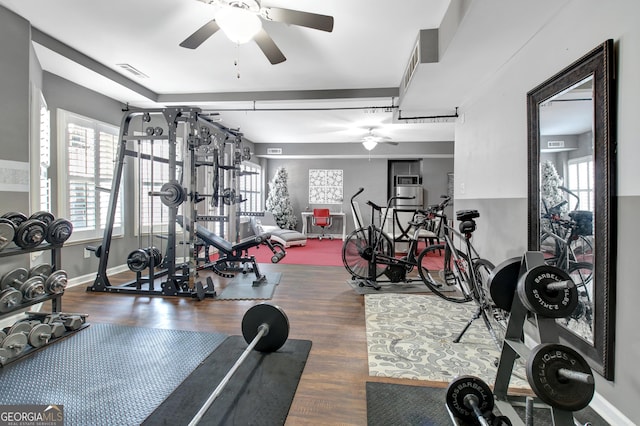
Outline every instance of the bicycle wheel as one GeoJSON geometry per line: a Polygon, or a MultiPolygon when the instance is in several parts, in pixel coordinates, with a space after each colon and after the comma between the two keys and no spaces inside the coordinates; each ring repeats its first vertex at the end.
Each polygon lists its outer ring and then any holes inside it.
{"type": "Polygon", "coordinates": [[[566,318],[558,320],[570,330],[588,341],[593,341],[593,322],[594,318],[593,291],[593,264],[585,262],[579,262],[570,264],[568,273],[575,284],[578,292],[578,304],[576,308],[570,316],[566,318]]]}
{"type": "MultiPolygon", "coordinates": [[[[369,242],[368,233],[368,229],[360,228],[350,233],[345,240],[342,250],[342,258],[344,266],[353,278],[370,279],[376,278],[383,274],[387,268],[387,265],[377,263],[375,270],[375,278],[370,272],[369,267],[374,249],[369,242]]],[[[376,252],[382,253],[389,256],[393,256],[393,243],[387,235],[374,229],[375,235],[381,235],[376,252]]]]}
{"type": "Polygon", "coordinates": [[[417,263],[419,266],[419,273],[424,283],[432,292],[445,300],[457,303],[464,303],[472,300],[472,292],[470,282],[469,273],[471,268],[466,255],[456,248],[456,255],[460,262],[455,262],[455,258],[451,255],[447,256],[446,250],[444,245],[432,245],[423,250],[418,256],[417,263]]]}

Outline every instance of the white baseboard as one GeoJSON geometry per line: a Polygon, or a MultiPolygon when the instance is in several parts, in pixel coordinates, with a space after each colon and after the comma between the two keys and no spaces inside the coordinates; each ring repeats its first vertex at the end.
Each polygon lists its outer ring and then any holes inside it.
{"type": "Polygon", "coordinates": [[[619,426],[635,426],[636,424],[629,419],[600,395],[596,392],[589,406],[595,411],[609,424],[619,426]]]}
{"type": "MultiPolygon", "coordinates": [[[[68,280],[67,287],[74,287],[79,285],[92,283],[96,277],[96,273],[91,273],[93,274],[88,274],[81,276],[76,277],[68,280]]],[[[129,269],[125,263],[121,265],[117,266],[107,269],[107,275],[111,275],[129,271],[129,269]]]]}

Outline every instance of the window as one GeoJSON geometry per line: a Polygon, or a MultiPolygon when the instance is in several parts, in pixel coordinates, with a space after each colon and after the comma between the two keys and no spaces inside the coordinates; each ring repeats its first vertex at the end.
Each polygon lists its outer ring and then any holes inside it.
{"type": "MultiPolygon", "coordinates": [[[[579,210],[585,210],[594,211],[594,166],[592,156],[588,156],[579,158],[568,160],[568,172],[567,183],[568,189],[577,195],[579,200],[579,210]]],[[[574,206],[574,200],[569,200],[572,210],[574,206]]]]}
{"type": "MultiPolygon", "coordinates": [[[[169,208],[162,203],[160,197],[154,196],[148,196],[149,192],[160,192],[163,184],[170,181],[176,180],[176,176],[170,177],[169,163],[161,161],[169,158],[169,144],[167,140],[140,140],[140,142],[135,148],[147,157],[135,158],[137,182],[136,189],[138,193],[136,199],[141,200],[136,207],[136,229],[140,230],[140,223],[142,227],[142,233],[146,234],[151,232],[156,233],[166,232],[169,222],[169,208]],[[155,159],[152,163],[151,158],[155,159]]],[[[181,138],[176,138],[176,161],[180,163],[182,148],[181,138]]],[[[177,173],[180,174],[180,166],[177,166],[177,173]]],[[[177,214],[181,214],[181,205],[177,214]]]]}
{"type": "Polygon", "coordinates": [[[240,165],[239,187],[239,191],[241,198],[247,200],[240,205],[240,211],[251,212],[262,212],[264,208],[262,201],[262,196],[261,185],[262,179],[260,166],[252,163],[244,162],[240,165]]]}
{"type": "MultiPolygon", "coordinates": [[[[107,221],[109,203],[111,196],[111,187],[115,169],[119,132],[117,127],[59,109],[60,150],[59,172],[60,214],[72,222],[74,229],[71,241],[101,238],[107,221]]],[[[113,236],[122,235],[122,191],[119,191],[117,206],[113,228],[113,236]]]]}
{"type": "Polygon", "coordinates": [[[51,180],[48,176],[48,170],[50,166],[50,123],[49,110],[45,100],[40,93],[40,107],[39,116],[40,120],[39,133],[39,179],[40,185],[38,210],[43,211],[51,211],[51,180]]]}

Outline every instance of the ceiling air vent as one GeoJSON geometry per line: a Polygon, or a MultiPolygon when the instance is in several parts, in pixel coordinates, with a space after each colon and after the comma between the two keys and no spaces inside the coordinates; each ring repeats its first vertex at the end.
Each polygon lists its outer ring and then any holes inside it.
{"type": "Polygon", "coordinates": [[[412,78],[420,60],[420,49],[419,38],[415,45],[406,70],[403,78],[402,85],[403,89],[406,90],[412,78]]]}
{"type": "Polygon", "coordinates": [[[548,141],[547,146],[549,148],[564,148],[565,146],[565,144],[563,140],[559,140],[551,141],[552,140],[548,141]]]}
{"type": "Polygon", "coordinates": [[[149,78],[148,76],[129,64],[123,63],[119,63],[121,64],[115,64],[119,67],[127,71],[137,77],[142,78],[149,78]]]}
{"type": "Polygon", "coordinates": [[[267,148],[267,154],[270,155],[281,155],[282,153],[282,148],[267,148]]]}

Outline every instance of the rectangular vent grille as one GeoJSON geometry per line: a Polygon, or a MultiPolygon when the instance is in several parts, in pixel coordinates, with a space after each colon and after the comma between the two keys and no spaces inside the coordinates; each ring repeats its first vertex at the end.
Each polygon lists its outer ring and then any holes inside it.
{"type": "Polygon", "coordinates": [[[270,155],[281,155],[282,153],[282,148],[267,148],[267,154],[270,155]]]}
{"type": "Polygon", "coordinates": [[[559,140],[555,141],[548,141],[548,148],[564,148],[565,145],[564,142],[565,141],[559,140]]]}
{"type": "Polygon", "coordinates": [[[408,64],[407,69],[404,75],[403,82],[403,91],[407,91],[406,90],[411,80],[420,61],[420,40],[419,37],[414,48],[408,64]]]}
{"type": "Polygon", "coordinates": [[[142,78],[149,78],[148,76],[129,64],[123,63],[119,64],[115,64],[119,67],[127,71],[137,77],[142,78]]]}

